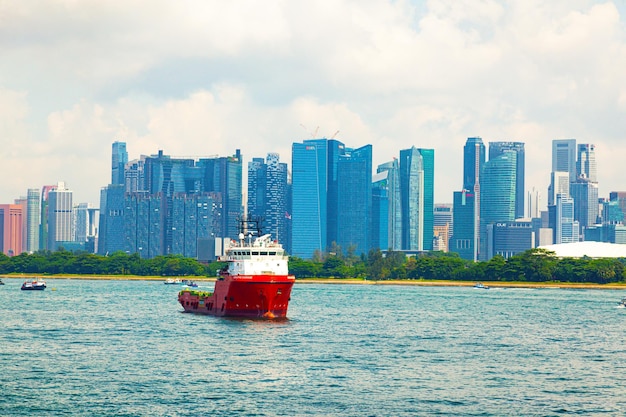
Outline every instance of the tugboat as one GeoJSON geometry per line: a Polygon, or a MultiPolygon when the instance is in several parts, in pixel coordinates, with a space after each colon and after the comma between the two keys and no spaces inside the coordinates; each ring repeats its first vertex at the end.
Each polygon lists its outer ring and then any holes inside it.
{"type": "Polygon", "coordinates": [[[271,239],[271,234],[262,234],[259,217],[251,220],[239,219],[240,232],[238,241],[232,240],[225,250],[225,255],[217,260],[227,263],[219,272],[213,292],[187,288],[179,291],[178,300],[185,312],[218,316],[269,319],[277,319],[286,318],[292,287],[296,278],[288,273],[288,258],[281,244],[271,239]]]}

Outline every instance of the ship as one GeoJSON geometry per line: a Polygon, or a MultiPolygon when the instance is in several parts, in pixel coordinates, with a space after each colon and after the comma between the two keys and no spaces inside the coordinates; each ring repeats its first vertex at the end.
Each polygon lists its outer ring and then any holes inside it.
{"type": "Polygon", "coordinates": [[[218,277],[212,291],[205,291],[200,288],[183,288],[178,295],[178,300],[185,312],[217,316],[262,319],[286,319],[295,277],[288,272],[288,256],[280,243],[276,240],[272,240],[270,234],[262,234],[260,218],[239,219],[240,232],[237,240],[231,240],[224,249],[224,255],[217,260],[226,263],[217,273],[218,277]]]}

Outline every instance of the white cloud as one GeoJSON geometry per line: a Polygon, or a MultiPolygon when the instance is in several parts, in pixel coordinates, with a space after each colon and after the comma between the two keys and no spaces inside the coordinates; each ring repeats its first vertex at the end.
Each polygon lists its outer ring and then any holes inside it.
{"type": "Polygon", "coordinates": [[[527,187],[545,188],[549,179],[551,139],[569,137],[597,144],[600,194],[625,187],[618,172],[626,125],[626,87],[622,79],[626,65],[626,39],[624,7],[612,1],[574,0],[539,1],[443,0],[420,2],[375,0],[303,2],[211,1],[48,1],[35,3],[17,2],[0,4],[0,137],[15,139],[1,150],[3,178],[19,167],[30,166],[22,178],[3,187],[0,197],[5,203],[24,193],[26,188],[63,180],[75,191],[77,199],[97,203],[99,188],[109,181],[110,145],[113,140],[126,140],[131,158],[161,150],[170,155],[231,155],[238,147],[248,159],[278,151],[283,161],[290,162],[291,143],[308,138],[317,129],[320,136],[334,136],[353,148],[373,143],[375,165],[388,160],[409,146],[436,149],[436,201],[448,203],[461,182],[462,146],[468,136],[481,136],[484,141],[511,140],[526,142],[527,187]]]}

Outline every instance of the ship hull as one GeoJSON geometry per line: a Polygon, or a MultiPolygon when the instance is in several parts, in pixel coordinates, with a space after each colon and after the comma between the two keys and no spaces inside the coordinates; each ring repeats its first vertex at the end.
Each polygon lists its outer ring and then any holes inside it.
{"type": "Polygon", "coordinates": [[[290,299],[291,290],[296,278],[287,275],[281,276],[274,275],[232,276],[226,275],[215,282],[214,292],[200,291],[193,289],[184,289],[179,292],[178,300],[185,312],[192,313],[228,317],[237,317],[261,319],[277,319],[286,318],[290,299]]]}

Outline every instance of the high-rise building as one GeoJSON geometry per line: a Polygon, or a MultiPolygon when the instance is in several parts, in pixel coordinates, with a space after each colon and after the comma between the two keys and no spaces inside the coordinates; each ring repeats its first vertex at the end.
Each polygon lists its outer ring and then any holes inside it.
{"type": "Polygon", "coordinates": [[[402,249],[409,250],[432,250],[434,197],[434,149],[420,149],[413,147],[401,151],[399,164],[400,172],[400,184],[402,231],[402,249]]]}
{"type": "Polygon", "coordinates": [[[548,190],[548,206],[552,206],[556,204],[556,196],[559,194],[563,194],[569,197],[569,191],[570,177],[568,171],[552,171],[551,174],[551,181],[548,190]]]}
{"type": "Polygon", "coordinates": [[[475,200],[475,195],[470,190],[454,191],[453,198],[453,218],[454,230],[449,245],[448,251],[458,253],[462,259],[476,261],[478,258],[478,233],[475,221],[476,217],[475,200]]]}
{"type": "Polygon", "coordinates": [[[40,217],[41,216],[40,207],[40,193],[38,189],[28,189],[27,194],[27,203],[26,226],[26,250],[30,253],[36,252],[39,248],[40,217]]]}
{"type": "Polygon", "coordinates": [[[555,224],[555,243],[558,244],[578,242],[580,233],[579,230],[579,224],[574,218],[574,199],[563,194],[558,194],[557,196],[555,208],[556,217],[555,224]]]}
{"type": "Polygon", "coordinates": [[[45,185],[42,187],[40,208],[41,212],[40,216],[39,249],[45,250],[48,249],[48,235],[49,234],[47,221],[48,217],[48,196],[50,191],[57,187],[55,185],[45,185]]]}
{"type": "Polygon", "coordinates": [[[248,215],[263,219],[262,227],[264,232],[268,233],[281,242],[286,250],[290,253],[290,217],[288,173],[287,164],[280,162],[278,153],[268,153],[266,160],[255,158],[248,164],[248,190],[247,211],[248,215]]]}
{"type": "Polygon", "coordinates": [[[376,172],[380,174],[386,173],[384,180],[380,179],[382,185],[376,187],[382,187],[386,188],[387,202],[387,213],[388,217],[386,221],[380,221],[388,226],[386,234],[387,238],[387,242],[380,242],[382,250],[390,249],[395,250],[401,250],[402,246],[402,213],[399,170],[399,165],[398,160],[394,158],[393,160],[379,165],[376,172]]]}
{"type": "Polygon", "coordinates": [[[26,244],[26,240],[27,229],[26,231],[27,223],[27,207],[28,201],[26,196],[22,196],[19,198],[15,199],[14,204],[21,206],[22,210],[22,228],[21,237],[22,245],[21,252],[27,252],[26,244]]]}
{"type": "Polygon", "coordinates": [[[128,161],[128,154],[126,150],[126,143],[117,141],[112,144],[112,175],[111,184],[125,184],[125,166],[128,161]]]}
{"type": "Polygon", "coordinates": [[[532,223],[529,221],[519,221],[491,223],[487,227],[488,242],[487,247],[487,258],[491,258],[496,255],[499,255],[506,259],[535,247],[535,236],[532,223]]]}
{"type": "Polygon", "coordinates": [[[515,203],[515,218],[525,218],[524,208],[525,209],[524,199],[525,197],[525,154],[524,143],[520,142],[489,142],[489,160],[490,160],[501,155],[506,151],[512,151],[516,153],[516,180],[515,203]]]}
{"type": "Polygon", "coordinates": [[[558,139],[552,141],[552,172],[569,172],[569,181],[571,182],[575,181],[577,176],[576,167],[576,139],[558,139]]]}
{"type": "Polygon", "coordinates": [[[486,153],[485,146],[480,137],[471,137],[466,140],[464,148],[463,159],[463,170],[464,174],[463,183],[463,188],[471,192],[475,192],[474,186],[480,183],[480,174],[483,166],[486,160],[486,153]]]}
{"type": "Polygon", "coordinates": [[[445,252],[449,251],[448,247],[450,239],[453,234],[453,204],[435,204],[434,209],[433,223],[434,225],[434,231],[433,250],[437,250],[445,252]]]}
{"type": "Polygon", "coordinates": [[[483,167],[481,181],[480,236],[480,241],[479,260],[488,260],[487,245],[487,225],[494,223],[511,221],[515,220],[515,213],[517,153],[513,151],[505,151],[500,155],[486,162],[483,167]]]}
{"type": "Polygon", "coordinates": [[[574,201],[574,219],[578,222],[580,227],[584,229],[585,228],[596,224],[599,216],[598,184],[597,182],[593,182],[584,177],[579,177],[576,181],[570,184],[570,195],[574,201]]]}
{"type": "Polygon", "coordinates": [[[124,216],[126,212],[125,201],[125,189],[124,185],[118,184],[112,184],[101,189],[100,198],[99,225],[98,235],[99,234],[97,253],[104,255],[111,254],[118,251],[127,251],[127,240],[129,237],[125,231],[124,216]]]}
{"type": "Polygon", "coordinates": [[[390,249],[389,228],[389,223],[390,219],[389,212],[389,190],[388,181],[389,171],[383,171],[375,174],[372,178],[372,248],[377,248],[383,250],[390,249]]]}
{"type": "Polygon", "coordinates": [[[64,182],[59,182],[55,188],[49,191],[48,196],[47,224],[48,226],[48,241],[47,246],[48,250],[55,251],[63,246],[63,242],[72,242],[74,237],[73,224],[73,214],[72,191],[66,188],[64,182]]]}
{"type": "Polygon", "coordinates": [[[16,204],[0,204],[0,251],[6,255],[11,256],[15,256],[22,253],[23,243],[23,209],[22,205],[16,204]]]}
{"type": "Polygon", "coordinates": [[[372,213],[372,145],[367,145],[357,149],[346,149],[344,154],[339,157],[337,171],[338,201],[337,244],[345,251],[351,250],[356,254],[367,253],[371,247],[372,213]]]}
{"type": "Polygon", "coordinates": [[[337,168],[339,156],[346,150],[342,142],[331,139],[312,139],[292,144],[292,246],[293,255],[307,259],[312,258],[316,252],[323,252],[336,240],[337,232],[337,217],[339,208],[337,186],[337,168]]]}
{"type": "Polygon", "coordinates": [[[597,169],[595,153],[595,145],[591,144],[578,144],[577,174],[579,178],[584,178],[592,182],[597,183],[597,169]]]}

